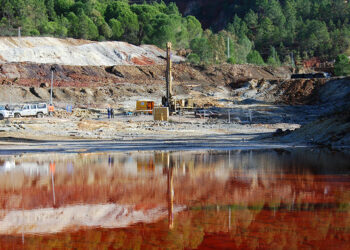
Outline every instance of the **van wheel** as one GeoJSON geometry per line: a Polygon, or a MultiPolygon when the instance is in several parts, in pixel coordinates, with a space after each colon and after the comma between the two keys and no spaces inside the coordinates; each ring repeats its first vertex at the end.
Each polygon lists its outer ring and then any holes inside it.
{"type": "Polygon", "coordinates": [[[3,120],[4,118],[3,114],[0,114],[0,120],[3,120]]]}
{"type": "Polygon", "coordinates": [[[16,118],[20,118],[22,116],[18,113],[15,113],[14,116],[16,118]]]}
{"type": "Polygon", "coordinates": [[[43,116],[43,113],[37,113],[36,117],[37,115],[37,118],[43,118],[44,114],[43,116]]]}

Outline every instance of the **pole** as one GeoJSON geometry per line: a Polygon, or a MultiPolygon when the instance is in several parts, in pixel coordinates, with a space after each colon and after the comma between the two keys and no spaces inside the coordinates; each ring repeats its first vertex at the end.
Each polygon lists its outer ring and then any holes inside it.
{"type": "Polygon", "coordinates": [[[173,172],[174,162],[172,156],[169,155],[169,152],[167,155],[167,191],[168,211],[168,225],[169,229],[173,229],[174,225],[173,207],[174,205],[174,196],[173,177],[173,172]]]}
{"type": "Polygon", "coordinates": [[[229,40],[230,40],[228,36],[227,41],[227,54],[228,60],[230,57],[230,51],[229,40]]]}
{"type": "Polygon", "coordinates": [[[54,178],[54,174],[52,170],[51,173],[52,185],[53,199],[53,203],[55,206],[55,191],[54,178]]]}
{"type": "Polygon", "coordinates": [[[12,105],[12,90],[13,86],[11,83],[10,88],[10,105],[12,105]]]}
{"type": "Polygon", "coordinates": [[[18,27],[18,37],[21,37],[21,27],[18,27]]]}
{"type": "Polygon", "coordinates": [[[229,232],[231,228],[231,209],[229,206],[229,232]]]}
{"type": "Polygon", "coordinates": [[[171,42],[168,42],[167,45],[167,60],[166,85],[166,90],[167,106],[170,107],[170,100],[172,97],[172,75],[171,70],[172,66],[171,59],[171,46],[172,46],[171,42]]]}
{"type": "Polygon", "coordinates": [[[50,105],[54,104],[53,103],[52,99],[53,95],[53,71],[51,68],[51,82],[50,97],[50,105]]]}
{"type": "Polygon", "coordinates": [[[53,103],[53,83],[54,71],[56,71],[56,70],[55,66],[51,66],[50,71],[51,69],[51,82],[50,97],[50,104],[52,107],[53,103]]]}

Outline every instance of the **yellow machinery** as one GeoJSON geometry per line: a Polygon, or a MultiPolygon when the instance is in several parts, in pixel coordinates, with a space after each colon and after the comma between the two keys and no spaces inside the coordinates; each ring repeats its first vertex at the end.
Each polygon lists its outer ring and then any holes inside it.
{"type": "Polygon", "coordinates": [[[152,113],[154,106],[154,101],[137,101],[136,104],[136,111],[137,113],[152,114],[152,113]]]}
{"type": "Polygon", "coordinates": [[[172,86],[172,70],[171,51],[171,47],[172,45],[169,41],[167,44],[167,53],[166,58],[167,58],[166,79],[166,95],[162,97],[162,106],[164,107],[168,107],[170,115],[178,111],[178,110],[187,109],[193,109],[195,106],[193,102],[193,99],[181,99],[177,100],[173,97],[172,86]]]}
{"type": "Polygon", "coordinates": [[[162,99],[162,103],[163,107],[167,107],[169,108],[169,112],[170,114],[175,112],[176,110],[176,103],[173,98],[172,93],[172,71],[171,52],[171,46],[172,46],[171,42],[168,42],[167,45],[167,59],[166,78],[166,94],[162,99]]]}
{"type": "Polygon", "coordinates": [[[168,107],[155,107],[153,110],[153,116],[155,121],[168,121],[169,117],[169,111],[168,107]]]}

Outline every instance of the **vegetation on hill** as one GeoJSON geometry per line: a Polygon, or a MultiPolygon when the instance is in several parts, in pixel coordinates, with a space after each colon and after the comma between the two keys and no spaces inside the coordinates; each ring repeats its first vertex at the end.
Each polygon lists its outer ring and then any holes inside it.
{"type": "Polygon", "coordinates": [[[162,2],[152,1],[136,4],[126,0],[0,0],[0,35],[15,35],[18,27],[22,28],[22,35],[50,35],[58,37],[70,37],[94,40],[121,40],[136,44],[146,43],[164,47],[167,41],[171,41],[176,49],[191,49],[192,53],[188,59],[195,63],[220,63],[226,61],[233,63],[252,63],[261,65],[267,63],[273,65],[292,64],[293,59],[299,60],[316,56],[325,59],[333,59],[348,49],[350,40],[350,1],[337,0],[264,0],[236,1],[230,5],[231,17],[226,17],[228,25],[222,31],[214,32],[209,29],[203,30],[200,22],[193,16],[183,17],[175,3],[166,4],[162,2]]]}

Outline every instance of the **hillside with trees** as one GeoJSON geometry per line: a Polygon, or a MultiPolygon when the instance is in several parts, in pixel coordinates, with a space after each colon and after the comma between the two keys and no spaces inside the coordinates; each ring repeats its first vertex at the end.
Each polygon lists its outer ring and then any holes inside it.
{"type": "Polygon", "coordinates": [[[21,27],[22,35],[29,36],[43,36],[70,37],[101,41],[108,40],[117,40],[124,41],[134,44],[153,44],[164,48],[167,41],[171,41],[176,49],[191,49],[188,59],[194,63],[221,63],[227,61],[231,63],[246,63],[278,65],[284,64],[291,65],[294,59],[299,60],[318,57],[324,60],[333,60],[340,54],[345,53],[349,47],[350,37],[350,2],[342,0],[265,0],[236,1],[221,0],[216,3],[217,7],[207,1],[198,1],[199,7],[186,10],[185,14],[192,13],[197,17],[190,15],[184,16],[179,10],[176,3],[183,8],[194,1],[178,1],[167,3],[157,1],[97,0],[0,0],[0,35],[5,36],[12,36],[17,34],[17,28],[21,27]],[[219,19],[211,14],[214,10],[221,10],[219,19]],[[206,19],[204,29],[199,21],[206,19]],[[208,13],[207,17],[202,13],[208,13]]]}

